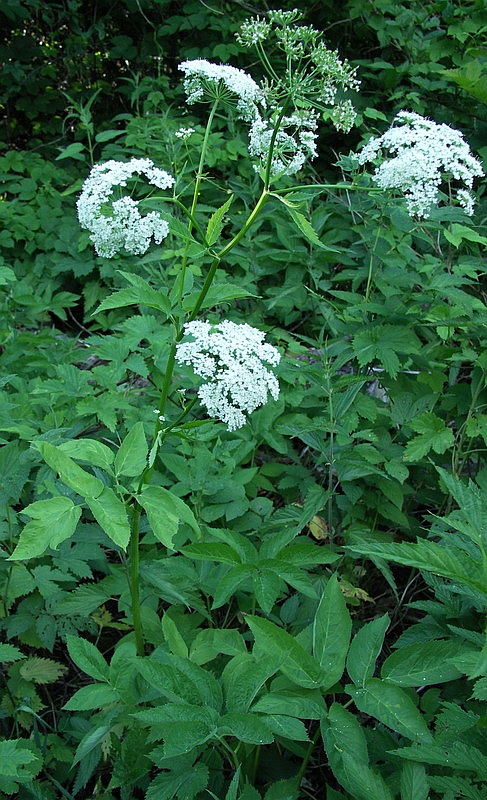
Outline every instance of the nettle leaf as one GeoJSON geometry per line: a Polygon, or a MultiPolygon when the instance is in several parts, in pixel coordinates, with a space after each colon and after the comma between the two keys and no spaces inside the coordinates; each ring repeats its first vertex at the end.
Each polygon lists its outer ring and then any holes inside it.
{"type": "Polygon", "coordinates": [[[433,738],[427,727],[424,719],[409,696],[398,686],[376,678],[372,678],[366,681],[363,688],[347,686],[346,690],[352,697],[359,711],[375,718],[391,729],[410,739],[424,743],[432,742],[433,738]]]}
{"type": "Polygon", "coordinates": [[[356,334],[353,339],[353,350],[360,366],[365,366],[377,360],[391,377],[395,378],[402,365],[397,353],[407,356],[418,353],[421,347],[419,339],[410,328],[391,325],[378,325],[367,327],[356,334]]]}
{"type": "Polygon", "coordinates": [[[225,203],[221,206],[213,213],[208,222],[205,236],[208,247],[216,243],[221,233],[223,226],[224,215],[228,212],[235,195],[231,194],[225,203]]]}
{"type": "Polygon", "coordinates": [[[444,421],[431,412],[425,412],[410,422],[410,426],[419,434],[408,442],[404,451],[404,460],[409,461],[419,461],[433,449],[436,453],[441,454],[454,444],[454,434],[451,428],[447,427],[444,421]]]}
{"type": "Polygon", "coordinates": [[[9,644],[0,643],[0,662],[13,662],[27,658],[17,647],[9,644]]]}
{"type": "Polygon", "coordinates": [[[45,500],[37,501],[26,507],[22,512],[35,518],[26,524],[20,534],[19,541],[15,549],[8,560],[19,560],[33,558],[43,554],[49,547],[56,550],[60,543],[72,536],[76,529],[82,510],[80,506],[76,506],[70,498],[60,496],[45,500]]]}
{"type": "Polygon", "coordinates": [[[364,685],[365,681],[373,676],[376,661],[381,651],[387,629],[390,622],[388,614],[384,615],[364,625],[359,630],[352,640],[349,650],[346,663],[349,676],[356,685],[364,685]]]}
{"type": "Polygon", "coordinates": [[[141,475],[147,465],[148,447],[144,431],[144,427],[142,422],[137,422],[124,439],[115,457],[114,466],[116,475],[122,475],[131,477],[135,477],[141,475]]]}
{"type": "Polygon", "coordinates": [[[165,488],[158,486],[145,486],[136,499],[146,512],[152,531],[158,540],[168,548],[173,550],[173,539],[178,531],[180,522],[188,524],[200,539],[202,535],[201,531],[192,511],[184,501],[165,488]]]}
{"type": "Polygon", "coordinates": [[[467,647],[460,641],[439,640],[435,641],[419,642],[400,648],[389,656],[384,662],[381,669],[381,678],[402,686],[420,686],[445,682],[459,678],[462,673],[450,660],[457,658],[466,652],[470,653],[472,649],[467,647]]]}
{"type": "Polygon", "coordinates": [[[53,660],[40,657],[30,657],[21,664],[20,669],[20,675],[26,680],[38,684],[45,684],[54,682],[68,670],[65,666],[53,660]]]}
{"type": "Polygon", "coordinates": [[[95,518],[101,527],[111,540],[118,546],[125,550],[128,544],[130,537],[130,527],[125,507],[113,490],[105,486],[98,497],[89,497],[85,498],[86,502],[95,518]]]}
{"type": "Polygon", "coordinates": [[[39,762],[39,767],[42,767],[42,760],[39,756],[32,752],[32,745],[25,739],[20,738],[4,741],[0,741],[0,775],[14,778],[19,777],[25,777],[25,767],[35,762],[39,762]]]}
{"type": "Polygon", "coordinates": [[[208,783],[209,777],[209,770],[204,764],[198,762],[185,769],[170,771],[163,771],[159,773],[149,786],[145,795],[145,800],[188,800],[193,800],[199,793],[204,791],[208,783]]]}
{"type": "Polygon", "coordinates": [[[258,652],[274,656],[276,669],[280,669],[289,679],[306,688],[314,688],[321,685],[322,671],[318,662],[288,633],[271,622],[256,616],[247,615],[246,620],[255,638],[255,648],[258,652]]]}
{"type": "Polygon", "coordinates": [[[352,623],[336,573],[328,581],[316,612],[312,627],[313,645],[313,654],[322,668],[323,676],[321,683],[323,690],[329,689],[342,677],[349,645],[352,623]]]}

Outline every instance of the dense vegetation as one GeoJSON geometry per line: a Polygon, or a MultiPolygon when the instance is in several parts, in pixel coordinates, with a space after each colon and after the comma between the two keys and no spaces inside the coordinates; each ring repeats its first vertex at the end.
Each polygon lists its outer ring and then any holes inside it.
{"type": "MultiPolygon", "coordinates": [[[[486,179],[476,179],[473,217],[453,201],[461,183],[453,174],[428,216],[410,215],[402,194],[378,188],[371,164],[359,164],[356,154],[404,109],[462,132],[475,157],[487,164],[487,12],[483,0],[361,0],[271,3],[271,9],[301,9],[301,24],[322,31],[326,46],[357,68],[360,90],[343,81],[336,96],[351,100],[357,112],[354,127],[335,125],[332,110],[320,107],[316,156],[293,174],[273,175],[270,159],[256,170],[248,152],[248,125],[219,98],[213,106],[186,103],[180,62],[202,59],[243,69],[261,82],[267,65],[235,35],[247,17],[267,18],[268,4],[230,0],[97,0],[4,0],[0,6],[1,99],[0,298],[0,798],[142,800],[483,800],[487,791],[487,460],[487,309],[485,299],[486,179]],[[188,322],[207,320],[257,327],[281,356],[274,370],[281,392],[249,413],[243,426],[225,425],[204,408],[198,379],[179,350],[188,322]],[[94,164],[147,159],[176,178],[175,192],[149,192],[143,180],[135,185],[144,209],[168,225],[163,243],[105,258],[78,220],[77,200],[94,164]]],[[[290,63],[275,44],[267,50],[268,67],[281,79],[290,63]]],[[[296,111],[309,121],[304,84],[296,111]]]]}

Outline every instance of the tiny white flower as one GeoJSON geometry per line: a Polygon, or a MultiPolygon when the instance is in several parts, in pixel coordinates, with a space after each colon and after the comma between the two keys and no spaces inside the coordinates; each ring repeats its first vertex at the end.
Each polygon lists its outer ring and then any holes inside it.
{"type": "Polygon", "coordinates": [[[216,64],[203,59],[183,61],[178,67],[185,75],[183,86],[187,96],[187,102],[191,104],[203,100],[206,95],[212,98],[220,97],[231,103],[236,97],[236,108],[239,116],[246,121],[250,121],[254,119],[257,113],[257,104],[264,101],[263,92],[255,81],[243,70],[227,65],[216,64]]]}
{"type": "Polygon", "coordinates": [[[138,174],[144,175],[150,184],[164,190],[174,185],[174,178],[165,171],[156,167],[150,159],[133,159],[127,162],[120,162],[112,160],[94,166],[83,185],[82,192],[77,202],[78,218],[82,227],[88,230],[98,255],[108,258],[123,250],[132,254],[142,254],[146,252],[152,238],[158,244],[169,234],[169,224],[154,211],[143,217],[139,211],[138,203],[127,196],[112,201],[114,187],[125,187],[129,179],[138,174]]]}
{"type": "Polygon", "coordinates": [[[180,129],[175,132],[175,136],[180,139],[185,140],[187,140],[191,135],[191,134],[195,132],[195,129],[191,127],[181,127],[180,129]]]}
{"type": "Polygon", "coordinates": [[[246,324],[238,324],[228,321],[213,324],[207,321],[194,321],[184,325],[184,333],[193,339],[178,344],[176,354],[177,363],[191,365],[195,373],[208,380],[198,388],[198,396],[210,415],[218,418],[224,422],[230,431],[243,426],[246,421],[245,413],[250,413],[267,402],[269,393],[276,400],[279,394],[279,385],[276,376],[265,365],[276,366],[280,360],[280,355],[276,348],[264,341],[264,333],[246,324]]]}
{"type": "Polygon", "coordinates": [[[470,216],[473,212],[474,200],[471,191],[474,179],[484,174],[481,164],[472,154],[468,144],[461,133],[445,124],[438,124],[412,112],[402,111],[396,117],[391,128],[380,137],[372,138],[358,155],[360,164],[373,161],[384,152],[389,154],[375,170],[374,179],[381,188],[397,189],[403,192],[409,213],[421,217],[428,217],[432,206],[438,203],[440,185],[446,181],[454,180],[465,184],[460,188],[451,187],[451,193],[470,216]]]}
{"type": "MultiPolygon", "coordinates": [[[[316,157],[317,153],[315,141],[316,137],[317,119],[314,111],[296,112],[292,115],[283,117],[273,141],[273,133],[274,127],[272,120],[264,120],[259,116],[252,124],[249,136],[249,152],[252,157],[258,159],[262,167],[266,166],[272,141],[273,149],[271,164],[271,175],[283,174],[291,175],[299,171],[308,159],[316,157]]],[[[255,165],[254,169],[258,170],[260,166],[255,165]]]]}

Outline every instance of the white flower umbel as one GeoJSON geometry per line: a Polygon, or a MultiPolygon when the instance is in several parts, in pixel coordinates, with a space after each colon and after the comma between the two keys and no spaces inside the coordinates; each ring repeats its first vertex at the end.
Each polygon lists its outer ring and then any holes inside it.
{"type": "Polygon", "coordinates": [[[263,102],[263,92],[256,82],[243,70],[227,65],[216,64],[203,59],[183,61],[178,67],[185,75],[183,86],[187,96],[188,105],[207,99],[220,99],[230,105],[236,105],[238,116],[249,122],[256,118],[258,111],[258,104],[263,102]]]}
{"type": "Polygon", "coordinates": [[[98,255],[108,258],[123,250],[136,255],[146,253],[152,238],[158,244],[168,235],[169,229],[168,223],[155,212],[151,212],[145,216],[141,216],[137,202],[126,196],[114,201],[112,197],[115,187],[125,187],[129,179],[142,173],[150,184],[162,189],[171,188],[175,179],[165,171],[154,166],[152,160],[140,158],[124,162],[111,160],[93,167],[83,186],[82,192],[77,202],[78,218],[82,227],[88,230],[98,255]]]}
{"type": "MultiPolygon", "coordinates": [[[[317,154],[315,142],[316,136],[317,121],[315,112],[308,111],[306,112],[296,112],[290,116],[283,117],[274,140],[270,173],[273,177],[278,174],[291,175],[300,170],[308,159],[314,158],[317,154]]],[[[249,152],[252,157],[258,159],[261,167],[265,168],[273,136],[274,124],[272,118],[266,121],[258,117],[251,126],[249,137],[249,152]]],[[[254,165],[255,170],[259,170],[259,165],[254,165]]]]}
{"type": "Polygon", "coordinates": [[[207,321],[194,321],[184,325],[184,333],[193,339],[178,344],[176,352],[177,363],[191,365],[195,373],[206,380],[198,389],[198,396],[210,415],[223,421],[231,431],[243,426],[246,421],[245,413],[250,413],[267,402],[269,393],[276,400],[279,394],[279,385],[275,376],[265,365],[276,366],[280,360],[280,355],[276,348],[264,341],[264,333],[246,324],[237,324],[230,321],[224,321],[213,324],[207,321]]]}
{"type": "Polygon", "coordinates": [[[370,140],[359,154],[359,164],[374,161],[385,153],[393,154],[391,158],[385,158],[375,171],[374,180],[382,188],[400,190],[404,195],[409,213],[418,217],[428,217],[433,206],[438,204],[440,185],[450,182],[450,194],[470,216],[473,212],[474,199],[471,191],[474,179],[484,174],[481,164],[472,154],[468,144],[461,133],[445,124],[438,124],[412,112],[403,111],[397,115],[391,128],[381,136],[370,140]],[[463,187],[457,188],[456,183],[462,183],[463,187]]]}

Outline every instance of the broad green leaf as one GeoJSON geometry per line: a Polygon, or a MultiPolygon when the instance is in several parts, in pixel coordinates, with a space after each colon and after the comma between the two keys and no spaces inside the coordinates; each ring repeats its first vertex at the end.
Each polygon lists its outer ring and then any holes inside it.
{"type": "Polygon", "coordinates": [[[255,568],[251,565],[245,564],[239,564],[231,569],[219,580],[215,591],[212,609],[216,610],[226,603],[232,595],[234,595],[238,587],[246,581],[250,581],[255,568]]]}
{"type": "MultiPolygon", "coordinates": [[[[257,297],[244,288],[235,284],[225,283],[219,284],[217,283],[211,286],[201,306],[201,309],[213,307],[223,303],[227,303],[235,299],[240,299],[248,297],[257,297]]],[[[193,292],[184,298],[183,307],[184,311],[192,311],[201,292],[193,292]]]]}
{"type": "Polygon", "coordinates": [[[26,656],[16,647],[10,644],[0,643],[0,662],[14,662],[26,658],[26,656]]]}
{"type": "Polygon", "coordinates": [[[267,789],[264,800],[297,800],[300,795],[300,789],[297,783],[297,778],[289,778],[291,779],[280,780],[274,783],[267,789]]]}
{"type": "Polygon", "coordinates": [[[176,655],[186,658],[188,657],[188,648],[174,621],[166,612],[163,617],[161,625],[164,637],[168,645],[171,652],[176,655]]]}
{"type": "Polygon", "coordinates": [[[392,653],[384,662],[381,669],[381,678],[398,685],[419,687],[454,680],[460,677],[462,673],[451,663],[451,659],[461,656],[464,651],[471,652],[471,648],[467,648],[459,641],[438,640],[434,641],[418,642],[401,648],[392,653]]]}
{"type": "Polygon", "coordinates": [[[106,683],[96,683],[81,687],[62,708],[71,711],[81,711],[92,710],[96,708],[101,708],[119,702],[120,698],[118,692],[106,683]]]}
{"type": "Polygon", "coordinates": [[[346,691],[351,695],[359,711],[375,718],[391,729],[410,739],[424,743],[432,742],[432,737],[423,718],[411,699],[400,687],[372,677],[365,683],[364,688],[346,687],[346,691]]]}
{"type": "Polygon", "coordinates": [[[322,699],[319,693],[301,689],[302,694],[297,694],[297,689],[292,692],[285,693],[284,691],[272,691],[260,697],[252,707],[253,710],[269,714],[283,714],[302,719],[321,719],[326,712],[326,708],[322,699]]]}
{"type": "Polygon", "coordinates": [[[354,684],[359,685],[363,685],[367,679],[373,676],[376,660],[381,650],[387,629],[390,621],[388,614],[384,615],[362,626],[352,640],[350,646],[346,664],[348,673],[354,684]]]}
{"type": "Polygon", "coordinates": [[[199,631],[192,642],[189,655],[190,660],[199,665],[209,662],[219,655],[223,654],[232,656],[247,653],[246,645],[240,632],[233,628],[227,629],[214,629],[210,628],[199,631]]]}
{"type": "Polygon", "coordinates": [[[73,503],[71,499],[63,496],[59,496],[35,502],[25,508],[22,512],[35,518],[25,525],[20,534],[19,541],[9,560],[19,560],[33,558],[43,554],[49,547],[56,550],[60,543],[72,536],[76,528],[81,515],[81,508],[73,503]]]}
{"type": "Polygon", "coordinates": [[[207,767],[199,761],[184,769],[180,769],[168,772],[164,771],[160,772],[150,784],[145,794],[145,800],[179,800],[191,800],[204,791],[208,783],[209,771],[207,767]]]}
{"type": "Polygon", "coordinates": [[[212,542],[204,542],[187,545],[181,548],[181,552],[185,555],[198,560],[211,561],[232,565],[236,565],[240,564],[242,560],[240,554],[229,545],[224,543],[212,542]]]}
{"type": "Polygon", "coordinates": [[[113,451],[106,445],[95,439],[82,438],[80,439],[70,440],[59,445],[59,450],[73,459],[85,461],[95,466],[97,466],[110,472],[114,457],[113,451]]]}
{"type": "Polygon", "coordinates": [[[353,337],[353,349],[360,366],[365,366],[377,360],[391,377],[395,378],[401,366],[401,362],[397,354],[404,354],[408,355],[418,353],[420,349],[420,342],[412,329],[395,325],[384,325],[380,324],[363,328],[353,337]]]}
{"type": "Polygon", "coordinates": [[[106,724],[97,727],[89,731],[82,739],[74,755],[73,764],[75,764],[82,760],[91,752],[96,748],[102,745],[102,743],[106,738],[110,731],[110,725],[106,724]]]}
{"type": "Polygon", "coordinates": [[[37,684],[46,684],[57,681],[66,671],[66,667],[58,662],[46,658],[35,656],[31,656],[24,661],[20,666],[19,672],[22,678],[27,681],[31,681],[37,684]]]}
{"type": "Polygon", "coordinates": [[[180,522],[188,524],[200,539],[201,531],[192,511],[183,500],[165,488],[158,486],[145,486],[137,497],[137,500],[146,512],[152,530],[157,539],[169,549],[173,549],[173,539],[178,530],[180,522]]]}
{"type": "Polygon", "coordinates": [[[222,679],[225,695],[226,707],[228,711],[247,712],[253,701],[268,679],[277,673],[278,667],[275,663],[275,659],[270,655],[257,660],[253,655],[247,653],[234,657],[226,666],[222,675],[222,679]]]}
{"type": "Polygon", "coordinates": [[[102,311],[132,305],[143,305],[154,308],[169,316],[171,312],[171,306],[168,297],[161,291],[156,291],[143,279],[139,276],[121,271],[121,273],[132,286],[117,291],[105,299],[92,314],[96,314],[102,311]]]}
{"type": "Polygon", "coordinates": [[[213,213],[208,222],[205,236],[207,244],[211,247],[217,241],[221,233],[223,226],[224,215],[227,213],[234,199],[234,195],[230,195],[226,202],[213,213]]]}
{"type": "Polygon", "coordinates": [[[218,728],[218,736],[234,736],[240,741],[256,745],[273,743],[274,737],[272,732],[257,714],[245,713],[231,712],[220,717],[218,728]]]}
{"type": "Polygon", "coordinates": [[[109,668],[107,663],[97,648],[89,641],[80,637],[68,635],[66,641],[69,654],[72,660],[77,667],[85,673],[96,680],[108,682],[109,668]]]}
{"type": "Polygon", "coordinates": [[[125,507],[113,490],[108,487],[104,487],[98,498],[90,497],[85,498],[90,510],[102,529],[115,544],[125,550],[128,544],[130,537],[130,528],[125,507]]]}
{"type": "Polygon", "coordinates": [[[275,572],[265,568],[263,565],[257,564],[252,570],[251,574],[254,590],[255,597],[260,608],[265,614],[270,614],[275,603],[280,594],[284,591],[285,585],[280,577],[275,572]]]}
{"type": "Polygon", "coordinates": [[[164,731],[164,753],[166,758],[173,758],[190,751],[209,740],[215,735],[216,729],[214,725],[210,726],[204,722],[199,722],[191,721],[189,722],[182,722],[170,723],[164,731]]]}
{"type": "Polygon", "coordinates": [[[61,480],[64,483],[70,488],[85,498],[90,497],[98,497],[101,493],[104,487],[102,481],[84,470],[78,465],[67,455],[63,451],[47,442],[35,442],[33,445],[41,454],[44,460],[52,470],[58,473],[61,480]]]}
{"type": "Polygon", "coordinates": [[[148,448],[144,430],[143,422],[137,422],[124,439],[115,457],[114,466],[116,474],[125,476],[134,477],[141,475],[147,464],[148,448]]]}
{"type": "Polygon", "coordinates": [[[211,672],[193,663],[189,660],[169,653],[158,652],[157,661],[149,659],[137,659],[136,664],[137,668],[148,682],[164,696],[179,703],[184,702],[194,705],[200,705],[213,708],[219,711],[222,704],[222,690],[219,682],[211,672]]]}
{"type": "Polygon", "coordinates": [[[275,736],[286,738],[292,741],[310,741],[305,727],[302,721],[293,717],[282,714],[274,714],[272,715],[266,715],[262,718],[268,728],[273,732],[275,736]]]}
{"type": "Polygon", "coordinates": [[[326,245],[321,241],[317,233],[307,218],[302,213],[298,211],[296,205],[287,200],[283,197],[275,193],[271,193],[272,197],[279,200],[293,220],[305,238],[313,245],[330,252],[338,252],[337,250],[326,245]]]}
{"type": "Polygon", "coordinates": [[[393,796],[380,775],[370,768],[365,734],[355,716],[337,703],[333,703],[328,713],[328,717],[322,724],[322,735],[329,763],[334,774],[339,783],[357,800],[393,800],[393,796]]]}
{"type": "Polygon", "coordinates": [[[476,230],[457,223],[452,223],[449,230],[446,226],[442,231],[442,232],[447,240],[457,248],[459,247],[463,240],[479,243],[483,245],[487,245],[487,238],[479,234],[476,230]]]}
{"type": "Polygon", "coordinates": [[[424,766],[413,762],[407,762],[402,766],[400,783],[401,793],[401,800],[428,800],[429,792],[429,787],[424,766]]]}
{"type": "Polygon", "coordinates": [[[396,757],[423,763],[429,766],[434,765],[443,766],[447,768],[477,773],[479,780],[485,781],[487,774],[487,756],[476,747],[471,744],[460,741],[450,741],[441,745],[429,744],[416,744],[389,751],[396,757]]]}
{"type": "Polygon", "coordinates": [[[335,684],[342,677],[350,640],[352,622],[336,574],[334,574],[328,581],[316,612],[312,627],[313,645],[313,654],[323,670],[322,685],[321,690],[325,691],[335,684]]]}
{"type": "Polygon", "coordinates": [[[39,761],[39,767],[42,762],[41,758],[32,752],[30,743],[25,739],[20,738],[18,739],[10,739],[6,741],[0,741],[0,776],[18,777],[23,774],[23,768],[28,764],[39,761]]]}
{"type": "Polygon", "coordinates": [[[418,539],[417,544],[407,543],[396,544],[380,543],[373,541],[367,541],[363,537],[361,543],[355,543],[348,548],[354,552],[358,552],[368,556],[375,556],[411,567],[415,567],[447,578],[465,584],[483,597],[487,602],[487,589],[483,572],[479,564],[464,553],[457,550],[453,551],[437,543],[418,539]]]}
{"type": "Polygon", "coordinates": [[[315,688],[322,684],[322,672],[318,663],[291,635],[271,622],[256,616],[247,615],[246,620],[255,638],[255,646],[254,650],[267,655],[272,655],[275,660],[276,669],[280,669],[289,679],[306,688],[315,688]]]}
{"type": "Polygon", "coordinates": [[[454,435],[452,429],[446,426],[444,421],[431,412],[425,412],[410,422],[411,426],[419,435],[412,438],[407,444],[404,453],[404,460],[409,461],[419,461],[433,449],[436,453],[441,454],[454,445],[454,435]]]}

